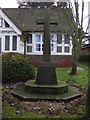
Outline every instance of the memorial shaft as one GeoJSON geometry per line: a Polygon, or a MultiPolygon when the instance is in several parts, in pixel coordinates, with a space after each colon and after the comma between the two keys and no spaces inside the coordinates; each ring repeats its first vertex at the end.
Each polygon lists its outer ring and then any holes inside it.
{"type": "Polygon", "coordinates": [[[43,56],[43,61],[46,62],[50,62],[51,60],[51,56],[50,43],[50,20],[49,13],[47,11],[45,14],[44,28],[44,43],[43,56]]]}

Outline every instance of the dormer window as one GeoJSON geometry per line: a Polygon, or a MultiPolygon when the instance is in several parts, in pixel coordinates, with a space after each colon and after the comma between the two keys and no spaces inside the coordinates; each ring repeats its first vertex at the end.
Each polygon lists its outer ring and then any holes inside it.
{"type": "Polygon", "coordinates": [[[10,26],[5,20],[5,27],[10,27],[10,26]]]}

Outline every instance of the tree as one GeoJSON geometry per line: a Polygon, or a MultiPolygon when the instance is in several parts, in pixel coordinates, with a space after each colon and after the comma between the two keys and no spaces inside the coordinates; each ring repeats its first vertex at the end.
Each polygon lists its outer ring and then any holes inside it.
{"type": "Polygon", "coordinates": [[[82,40],[83,26],[83,19],[84,5],[84,1],[82,0],[82,9],[81,13],[82,11],[81,16],[81,20],[80,22],[79,13],[79,5],[78,0],[76,0],[78,1],[74,0],[75,12],[75,17],[74,15],[75,20],[76,28],[75,26],[75,31],[72,31],[75,32],[75,36],[74,38],[74,33],[72,35],[72,39],[73,43],[72,41],[73,45],[73,59],[72,70],[70,74],[72,75],[76,75],[77,73],[77,61],[80,55],[82,40]]]}
{"type": "Polygon", "coordinates": [[[79,13],[79,4],[78,0],[74,0],[74,3],[70,3],[71,9],[69,9],[70,14],[65,13],[67,12],[64,13],[66,17],[66,19],[68,23],[71,30],[71,34],[73,47],[72,54],[73,63],[72,64],[72,69],[70,75],[76,75],[77,73],[77,61],[80,55],[80,53],[82,41],[83,26],[83,19],[84,5],[84,0],[82,0],[82,9],[81,18],[80,20],[79,13]]]}

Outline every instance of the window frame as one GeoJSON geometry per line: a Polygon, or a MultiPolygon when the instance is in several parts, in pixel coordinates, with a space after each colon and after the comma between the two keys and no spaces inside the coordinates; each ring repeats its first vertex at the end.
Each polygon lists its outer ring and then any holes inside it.
{"type": "Polygon", "coordinates": [[[70,53],[70,46],[65,46],[64,47],[64,53],[70,53]],[[65,51],[65,49],[66,47],[69,48],[69,52],[65,51]]]}
{"type": "Polygon", "coordinates": [[[62,51],[62,46],[57,46],[57,51],[55,51],[59,54],[60,53],[61,55],[62,51]],[[58,51],[58,47],[61,47],[61,51],[58,51]]]}
{"type": "Polygon", "coordinates": [[[17,39],[17,35],[12,35],[12,51],[17,51],[17,41],[18,43],[17,39]],[[13,47],[14,43],[13,45],[14,40],[13,42],[15,36],[16,38],[16,49],[14,50],[13,48],[14,46],[13,47]]]}
{"type": "Polygon", "coordinates": [[[35,45],[34,50],[34,52],[38,53],[38,52],[42,53],[43,52],[42,48],[43,50],[43,34],[35,34],[35,40],[34,47],[35,45]],[[37,51],[36,49],[36,45],[39,44],[40,44],[40,51],[37,51]],[[40,41],[35,41],[37,40],[36,37],[39,36],[40,36],[39,40],[40,38],[40,41]]]}
{"type": "Polygon", "coordinates": [[[66,44],[70,45],[70,34],[64,34],[64,44],[66,44]]]}
{"type": "Polygon", "coordinates": [[[32,53],[32,46],[28,45],[27,46],[27,51],[25,52],[29,53],[32,53]],[[31,47],[31,51],[28,51],[28,47],[31,47]]]}
{"type": "Polygon", "coordinates": [[[51,35],[50,40],[50,44],[51,48],[49,49],[51,49],[51,53],[54,53],[55,49],[54,51],[55,45],[55,40],[56,34],[51,34],[50,37],[51,35]],[[53,39],[52,41],[52,37],[53,35],[53,39]],[[52,46],[53,44],[53,48],[52,46]]]}
{"type": "Polygon", "coordinates": [[[10,51],[10,39],[10,35],[9,35],[5,35],[5,51],[9,51],[10,51]],[[9,38],[9,44],[8,48],[9,48],[8,50],[6,48],[6,37],[8,36],[9,38]]]}
{"type": "MultiPolygon", "coordinates": [[[[43,53],[43,42],[44,36],[43,38],[44,35],[40,33],[39,34],[35,34],[35,40],[36,40],[36,36],[39,35],[40,35],[40,41],[36,41],[34,43],[35,48],[34,46],[34,52],[39,53],[37,52],[43,53]],[[40,44],[40,51],[37,51],[36,48],[36,44],[40,44]]],[[[51,33],[53,34],[50,35],[50,44],[54,45],[53,46],[53,51],[51,47],[51,53],[54,53],[55,52],[55,48],[54,50],[55,46],[55,41],[52,41],[51,38],[52,40],[52,35],[54,35],[54,40],[56,40],[56,34],[51,33]]]]}

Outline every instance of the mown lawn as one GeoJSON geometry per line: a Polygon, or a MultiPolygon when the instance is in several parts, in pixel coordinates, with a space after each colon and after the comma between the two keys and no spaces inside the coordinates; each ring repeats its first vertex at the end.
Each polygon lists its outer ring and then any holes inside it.
{"type": "MultiPolygon", "coordinates": [[[[77,73],[79,73],[75,76],[70,76],[69,74],[71,70],[71,68],[56,68],[56,72],[58,81],[63,80],[61,81],[66,81],[72,84],[72,85],[79,86],[84,87],[82,88],[87,88],[88,80],[88,64],[86,63],[80,63],[79,61],[78,66],[85,68],[83,69],[86,69],[82,71],[78,70],[77,73]]],[[[39,115],[33,112],[28,112],[21,110],[20,114],[17,114],[16,112],[16,108],[9,105],[10,104],[4,104],[3,102],[3,118],[44,118],[45,120],[46,116],[47,115],[39,115]]],[[[77,120],[75,119],[76,117],[75,113],[66,115],[63,111],[62,115],[64,118],[64,120],[69,120],[70,117],[70,120],[77,120]]],[[[85,116],[85,108],[81,108],[76,111],[79,113],[80,113],[81,117],[84,116],[85,116]]],[[[59,120],[60,116],[56,116],[55,114],[54,118],[58,118],[56,119],[59,120]]],[[[37,68],[35,68],[36,73],[37,72],[37,68]]],[[[46,120],[48,120],[47,118],[46,120]]],[[[4,89],[5,91],[5,88],[4,89]]]]}
{"type": "Polygon", "coordinates": [[[78,86],[85,87],[83,88],[87,87],[88,81],[88,70],[86,69],[83,71],[78,70],[77,73],[77,75],[73,76],[71,76],[69,75],[71,70],[69,69],[64,71],[63,69],[63,71],[59,70],[57,70],[57,73],[56,71],[58,82],[59,80],[71,82],[71,84],[74,84],[78,86]]]}

